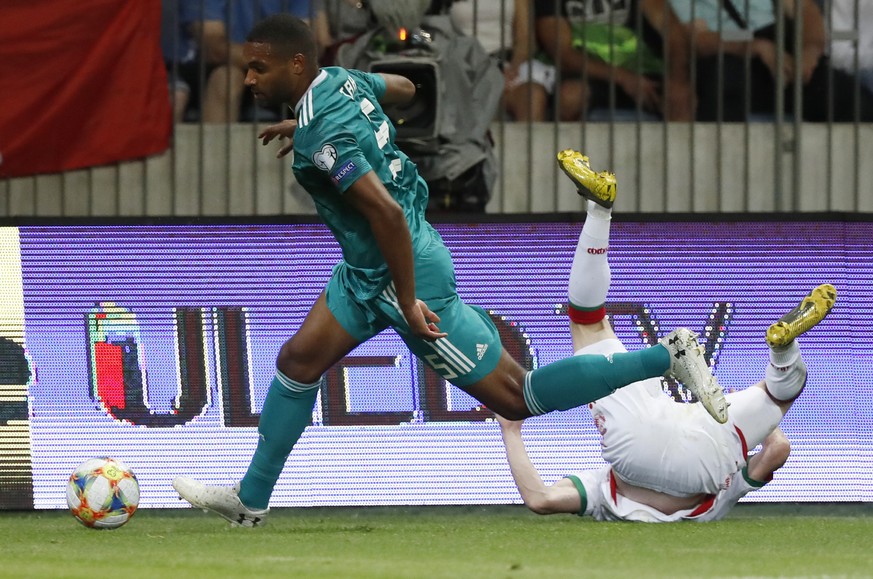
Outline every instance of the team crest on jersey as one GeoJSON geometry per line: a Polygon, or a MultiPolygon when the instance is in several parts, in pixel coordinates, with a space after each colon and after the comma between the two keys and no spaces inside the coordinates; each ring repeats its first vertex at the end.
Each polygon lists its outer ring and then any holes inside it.
{"type": "Polygon", "coordinates": [[[334,146],[328,143],[323,146],[321,150],[314,153],[312,157],[313,163],[320,169],[324,171],[330,171],[333,167],[337,159],[337,152],[334,146]]]}

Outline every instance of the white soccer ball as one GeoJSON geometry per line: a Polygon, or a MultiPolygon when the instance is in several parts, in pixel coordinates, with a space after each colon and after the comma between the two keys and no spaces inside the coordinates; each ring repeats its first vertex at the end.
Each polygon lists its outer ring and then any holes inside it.
{"type": "Polygon", "coordinates": [[[84,461],[70,476],[67,488],[67,502],[71,512],[78,521],[87,527],[97,529],[115,529],[125,524],[133,515],[137,508],[139,500],[139,487],[137,479],[131,470],[120,461],[109,458],[97,458],[84,461]]]}

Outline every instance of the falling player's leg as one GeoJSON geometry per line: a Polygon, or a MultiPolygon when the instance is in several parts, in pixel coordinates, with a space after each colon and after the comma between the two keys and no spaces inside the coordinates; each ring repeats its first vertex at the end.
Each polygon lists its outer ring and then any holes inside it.
{"type": "Polygon", "coordinates": [[[265,399],[258,426],[259,441],[244,478],[234,487],[209,486],[186,477],[178,477],[172,484],[181,497],[197,507],[213,511],[232,522],[244,526],[257,526],[263,524],[268,512],[269,499],[292,449],[312,419],[312,409],[318,393],[323,372],[352,350],[360,341],[345,330],[327,304],[324,292],[315,303],[295,336],[282,347],[277,362],[277,370],[265,399]],[[291,379],[289,375],[299,376],[303,379],[291,379]]]}
{"type": "Polygon", "coordinates": [[[813,328],[825,318],[835,304],[836,291],[833,285],[822,284],[811,291],[798,305],[769,327],[766,334],[766,339],[770,349],[770,361],[766,373],[766,392],[778,403],[789,403],[798,397],[806,382],[806,369],[801,358],[796,338],[813,328]]]}
{"type": "MultiPolygon", "coordinates": [[[[589,401],[608,395],[624,385],[664,374],[673,375],[689,388],[718,422],[726,422],[727,406],[721,388],[711,373],[694,333],[681,328],[662,339],[659,346],[630,353],[612,353],[608,367],[596,356],[575,356],[528,373],[525,383],[525,398],[529,408],[536,414],[556,409],[568,409],[580,404],[578,375],[588,376],[587,388],[592,395],[589,401]]],[[[558,164],[575,184],[581,195],[589,199],[588,213],[574,258],[569,288],[571,327],[575,350],[615,336],[605,317],[604,305],[610,279],[607,251],[612,206],[616,195],[616,180],[614,175],[605,171],[597,173],[591,169],[588,157],[570,149],[558,153],[558,164]]]]}
{"type": "Polygon", "coordinates": [[[754,448],[762,443],[762,450],[750,458],[744,475],[749,484],[761,486],[772,478],[773,472],[784,464],[790,451],[789,441],[778,427],[779,422],[802,392],[807,380],[807,370],[796,338],[813,328],[825,318],[835,304],[836,290],[831,284],[824,284],[814,289],[793,309],[767,329],[766,338],[769,348],[769,362],[765,371],[765,380],[745,390],[728,395],[733,422],[742,433],[748,448],[754,448]]]}

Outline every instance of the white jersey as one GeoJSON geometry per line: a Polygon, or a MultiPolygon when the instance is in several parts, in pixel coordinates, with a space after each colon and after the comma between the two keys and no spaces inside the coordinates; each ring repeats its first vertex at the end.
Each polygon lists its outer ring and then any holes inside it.
{"type": "MultiPolygon", "coordinates": [[[[664,392],[659,378],[633,383],[589,405],[594,422],[602,436],[602,456],[612,466],[592,480],[589,472],[579,476],[589,493],[595,518],[657,521],[690,518],[698,519],[711,510],[721,515],[753,488],[742,475],[749,449],[757,446],[779,423],[783,414],[760,388],[751,388],[727,395],[730,406],[728,423],[716,423],[699,403],[688,404],[675,401],[664,392]],[[616,494],[606,475],[614,471],[622,480],[636,486],[679,497],[705,494],[714,501],[703,512],[685,511],[669,516],[616,494]],[[722,513],[715,502],[720,500],[729,503],[722,513]]],[[[627,351],[618,339],[608,339],[579,350],[576,354],[601,354],[606,356],[627,351]]],[[[711,514],[702,520],[712,520],[711,514]]]]}

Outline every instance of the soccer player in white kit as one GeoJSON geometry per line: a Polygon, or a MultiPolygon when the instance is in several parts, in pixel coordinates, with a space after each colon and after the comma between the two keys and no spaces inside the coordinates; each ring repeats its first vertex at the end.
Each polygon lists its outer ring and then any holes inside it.
{"type": "MultiPolygon", "coordinates": [[[[826,316],[835,302],[836,290],[826,283],[814,289],[800,304],[766,331],[771,356],[762,381],[744,390],[728,394],[728,421],[718,424],[698,403],[678,403],[663,392],[660,378],[638,381],[588,405],[590,413],[602,437],[602,456],[609,466],[569,476],[547,486],[528,457],[521,434],[522,421],[509,421],[498,416],[507,456],[513,477],[526,506],[538,514],[571,513],[590,516],[599,521],[616,520],[648,522],[711,521],[723,518],[741,497],[767,483],[788,458],[791,445],[777,425],[805,386],[806,370],[795,338],[815,326],[826,316]],[[761,444],[763,449],[749,458],[747,453],[761,444]]],[[[626,351],[605,316],[605,303],[611,276],[607,256],[612,203],[615,197],[615,175],[592,171],[587,156],[567,149],[558,154],[559,165],[576,184],[581,195],[589,200],[586,217],[572,265],[568,289],[570,326],[575,354],[611,354],[626,351]]]]}

